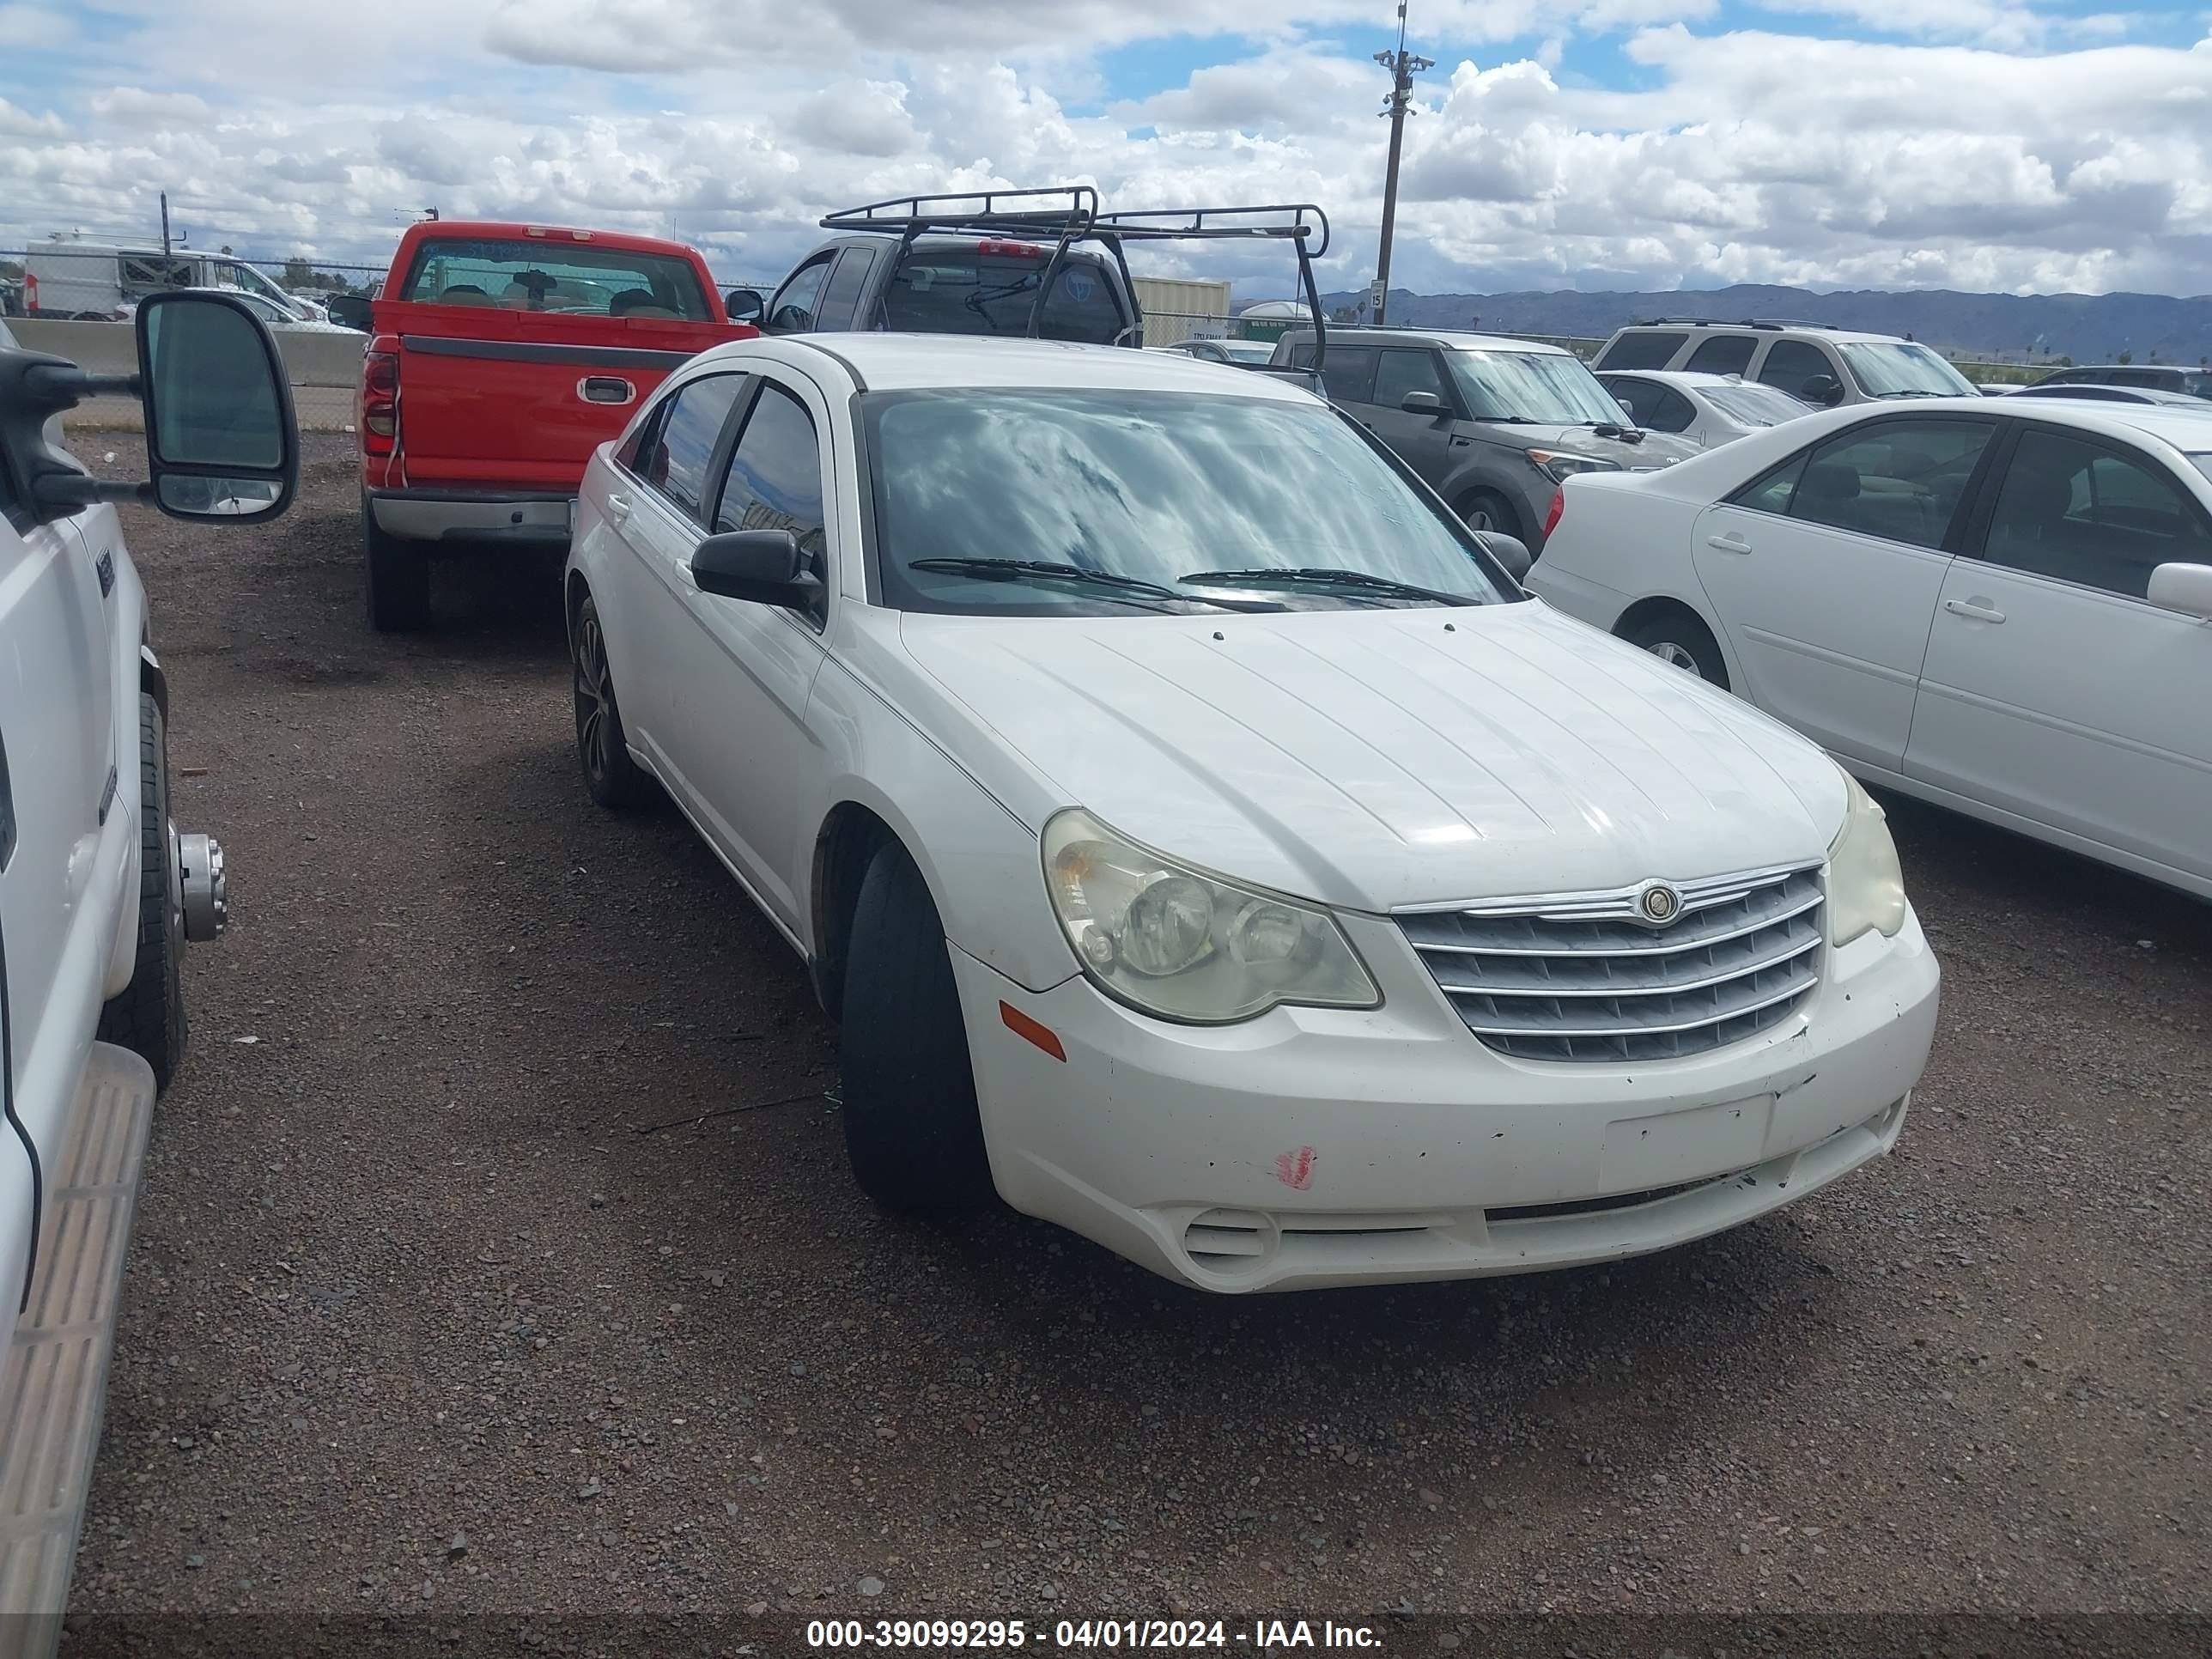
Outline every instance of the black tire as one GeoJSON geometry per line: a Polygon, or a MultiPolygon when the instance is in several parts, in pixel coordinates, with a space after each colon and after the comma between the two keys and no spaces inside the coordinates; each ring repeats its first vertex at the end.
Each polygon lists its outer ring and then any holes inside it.
{"type": "Polygon", "coordinates": [[[1671,609],[1648,617],[1620,634],[1624,640],[1726,690],[1730,685],[1723,656],[1714,635],[1701,620],[1686,610],[1671,609]]]}
{"type": "Polygon", "coordinates": [[[141,691],[139,701],[141,793],[141,875],[135,969],[129,985],[103,1006],[97,1029],[98,1040],[122,1046],[143,1057],[153,1071],[159,1089],[166,1089],[183,1059],[189,1032],[180,973],[185,940],[179,872],[173,852],[165,720],[152,694],[141,691]]]}
{"type": "Polygon", "coordinates": [[[573,692],[578,757],[587,791],[594,803],[617,811],[647,804],[657,791],[653,779],[635,764],[629,753],[606,653],[604,632],[593,599],[586,594],[571,628],[573,692]]]}
{"type": "Polygon", "coordinates": [[[849,1162],[859,1185],[878,1204],[897,1212],[941,1216],[975,1209],[994,1196],[977,1105],[971,1063],[945,932],[927,885],[906,850],[891,842],[877,850],[863,879],[848,942],[842,1011],[842,1113],[849,1162]]]}
{"type": "Polygon", "coordinates": [[[1455,510],[1470,528],[1497,531],[1528,544],[1529,537],[1521,526],[1518,514],[1510,502],[1500,494],[1485,489],[1468,492],[1455,503],[1455,510]]]}
{"type": "Polygon", "coordinates": [[[382,532],[375,523],[370,501],[364,489],[361,504],[366,562],[368,617],[374,630],[384,633],[422,631],[430,622],[430,550],[426,544],[402,540],[382,532]]]}

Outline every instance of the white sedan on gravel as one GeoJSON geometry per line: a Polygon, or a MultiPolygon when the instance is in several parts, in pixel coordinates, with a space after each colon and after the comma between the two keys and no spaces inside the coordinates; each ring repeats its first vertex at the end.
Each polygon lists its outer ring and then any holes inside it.
{"type": "Polygon", "coordinates": [[[860,333],[750,339],[702,353],[674,374],[587,471],[566,577],[579,755],[586,788],[611,807],[665,791],[798,951],[843,1030],[842,1116],[855,1175],[880,1202],[930,1212],[1000,1195],[1174,1279],[1221,1291],[1469,1276],[1618,1259],[1728,1228],[1821,1187],[1893,1146],[1931,1042],[1939,982],[1879,809],[1817,748],[1739,702],[1526,599],[1442,501],[1358,428],[1289,380],[1112,347],[860,333]]]}
{"type": "Polygon", "coordinates": [[[1859,775],[2211,898],[2212,892],[2212,404],[2196,409],[2022,398],[1937,400],[1823,412],[1656,474],[1571,479],[1553,505],[1553,528],[1528,585],[1550,602],[1741,696],[1821,742],[1859,775]]]}

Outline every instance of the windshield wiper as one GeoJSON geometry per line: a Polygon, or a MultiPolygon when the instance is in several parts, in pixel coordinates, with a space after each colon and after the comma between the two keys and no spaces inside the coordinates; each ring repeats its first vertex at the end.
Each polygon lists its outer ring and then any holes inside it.
{"type": "Polygon", "coordinates": [[[1131,593],[1161,599],[1188,601],[1191,597],[1171,588],[1144,580],[1068,562],[989,557],[935,557],[910,562],[908,569],[965,574],[988,580],[1015,580],[1025,576],[1045,577],[1107,586],[1131,593]]]}
{"type": "Polygon", "coordinates": [[[1480,602],[1468,595],[1453,594],[1360,571],[1318,568],[1258,568],[1196,572],[1177,578],[1179,583],[1200,586],[1245,586],[1286,587],[1320,586],[1361,588],[1382,594],[1459,606],[1471,605],[1480,602]]]}
{"type": "Polygon", "coordinates": [[[1873,394],[1877,400],[1887,400],[1913,398],[1934,398],[1949,395],[1956,395],[1932,390],[1915,389],[1905,389],[1873,394]]]}

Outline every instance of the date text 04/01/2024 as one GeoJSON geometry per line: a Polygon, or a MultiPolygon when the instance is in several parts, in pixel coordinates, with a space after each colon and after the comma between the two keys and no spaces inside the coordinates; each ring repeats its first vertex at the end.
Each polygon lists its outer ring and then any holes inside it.
{"type": "MultiPolygon", "coordinates": [[[[1239,1649],[1257,1654],[1319,1648],[1377,1650],[1382,1644],[1372,1626],[1292,1620],[1256,1620],[1240,1628],[1221,1620],[1060,1620],[1049,1628],[1052,1644],[1058,1649],[1239,1649]]],[[[1022,1649],[1030,1636],[1025,1620],[830,1620],[810,1621],[805,1632],[808,1646],[817,1649],[1022,1649]]],[[[1041,1626],[1036,1634],[1041,1646],[1046,1632],[1041,1626]]]]}

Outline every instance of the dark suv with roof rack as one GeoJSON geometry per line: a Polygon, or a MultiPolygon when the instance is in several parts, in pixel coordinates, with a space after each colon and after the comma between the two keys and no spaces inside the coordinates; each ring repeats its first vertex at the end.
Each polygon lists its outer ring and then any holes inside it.
{"type": "Polygon", "coordinates": [[[1194,240],[1287,240],[1292,242],[1310,302],[1317,304],[1310,264],[1327,252],[1328,229],[1325,216],[1312,204],[1103,213],[1093,188],[1077,185],[895,198],[830,214],[819,222],[837,235],[807,255],[766,301],[752,289],[732,290],[726,299],[733,320],[757,322],[770,335],[877,329],[911,332],[1039,337],[1098,344],[1142,345],[1142,319],[1122,248],[1127,242],[1194,240]]]}
{"type": "Polygon", "coordinates": [[[1914,341],[1802,320],[1761,319],[1732,322],[1707,319],[1662,318],[1621,327],[1612,335],[1591,365],[1596,370],[1682,369],[1734,375],[1777,388],[1818,408],[1921,397],[1977,395],[1978,390],[1939,353],[1914,341]]]}

